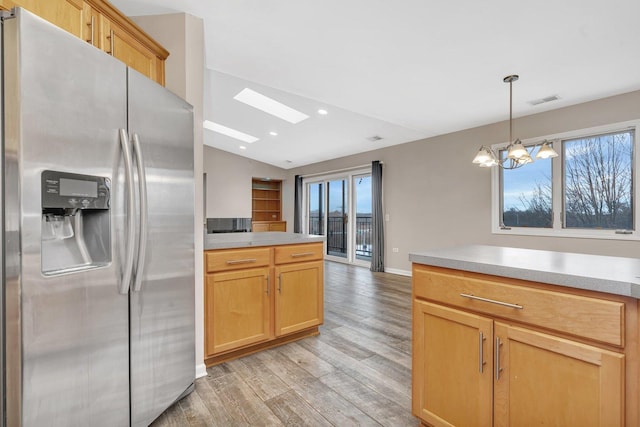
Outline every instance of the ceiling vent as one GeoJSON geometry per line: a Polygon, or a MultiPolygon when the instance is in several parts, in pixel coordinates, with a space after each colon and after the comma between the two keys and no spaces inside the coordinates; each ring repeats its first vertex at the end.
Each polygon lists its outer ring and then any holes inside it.
{"type": "Polygon", "coordinates": [[[376,142],[383,139],[383,138],[377,135],[373,135],[375,136],[368,137],[367,139],[372,142],[376,142]]]}
{"type": "Polygon", "coordinates": [[[534,105],[538,105],[558,100],[561,99],[556,95],[552,95],[547,97],[530,101],[529,100],[529,104],[534,105]]]}

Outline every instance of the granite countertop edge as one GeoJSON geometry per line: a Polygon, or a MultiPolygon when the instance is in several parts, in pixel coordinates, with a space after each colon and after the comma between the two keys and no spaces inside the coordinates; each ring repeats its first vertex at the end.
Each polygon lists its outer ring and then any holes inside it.
{"type": "Polygon", "coordinates": [[[204,239],[204,250],[244,248],[285,245],[294,244],[302,244],[320,242],[325,242],[325,236],[283,232],[260,232],[258,233],[250,232],[248,233],[227,233],[205,234],[204,239]]]}
{"type": "Polygon", "coordinates": [[[566,256],[570,256],[575,265],[575,259],[583,259],[589,269],[593,270],[593,263],[599,260],[610,268],[616,269],[611,263],[618,263],[627,270],[636,271],[635,275],[631,274],[622,274],[617,277],[612,273],[609,278],[600,273],[593,275],[587,271],[581,272],[579,264],[564,268],[557,265],[546,265],[543,261],[539,269],[530,266],[506,265],[503,259],[496,255],[503,250],[510,250],[515,248],[507,248],[477,245],[458,248],[451,248],[440,251],[411,252],[408,257],[411,262],[416,263],[492,275],[532,281],[624,296],[640,299],[640,259],[577,254],[560,252],[519,249],[515,249],[518,253],[527,254],[540,260],[539,254],[543,253],[561,260],[566,256]],[[470,259],[469,254],[481,250],[485,256],[479,260],[470,259]],[[495,260],[490,259],[495,255],[495,260]]]}

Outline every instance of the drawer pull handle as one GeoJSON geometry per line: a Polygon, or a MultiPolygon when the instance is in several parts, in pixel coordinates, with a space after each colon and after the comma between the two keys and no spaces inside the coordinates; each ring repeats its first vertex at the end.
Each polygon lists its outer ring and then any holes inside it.
{"type": "Polygon", "coordinates": [[[477,300],[490,303],[517,309],[523,309],[524,307],[520,305],[516,304],[509,303],[496,300],[489,299],[472,295],[472,294],[461,293],[460,296],[474,300],[477,300]]]}
{"type": "Polygon", "coordinates": [[[483,368],[485,364],[483,350],[483,344],[485,340],[484,334],[481,330],[479,333],[479,371],[482,375],[483,371],[483,368]]]}
{"type": "Polygon", "coordinates": [[[310,256],[314,255],[314,252],[306,252],[304,253],[295,253],[291,254],[291,257],[295,258],[300,257],[310,256]]]}
{"type": "Polygon", "coordinates": [[[257,259],[253,258],[246,258],[248,259],[230,260],[226,261],[227,264],[231,265],[240,264],[253,263],[257,261],[257,259]]]}
{"type": "Polygon", "coordinates": [[[497,382],[500,378],[500,372],[503,370],[500,366],[500,348],[502,345],[502,343],[499,337],[496,337],[496,341],[495,358],[495,377],[497,382]]]}

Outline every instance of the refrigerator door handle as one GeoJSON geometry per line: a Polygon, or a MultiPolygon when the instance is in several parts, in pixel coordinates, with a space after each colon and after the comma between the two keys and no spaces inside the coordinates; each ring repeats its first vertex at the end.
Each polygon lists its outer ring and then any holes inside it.
{"type": "Polygon", "coordinates": [[[143,273],[146,256],[148,233],[148,211],[147,194],[146,173],[143,155],[138,134],[133,133],[133,151],[136,158],[139,188],[140,223],[139,234],[138,255],[135,267],[135,275],[133,287],[133,292],[141,292],[143,273]]]}
{"type": "Polygon", "coordinates": [[[125,261],[119,288],[119,294],[128,294],[133,271],[135,240],[135,216],[134,211],[135,205],[134,184],[133,179],[132,164],[131,149],[126,129],[120,129],[120,140],[124,162],[127,207],[126,218],[126,232],[125,261]]]}

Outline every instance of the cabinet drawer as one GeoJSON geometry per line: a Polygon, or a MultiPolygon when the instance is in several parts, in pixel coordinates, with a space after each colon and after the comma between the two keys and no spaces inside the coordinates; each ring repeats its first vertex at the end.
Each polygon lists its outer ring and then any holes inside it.
{"type": "Polygon", "coordinates": [[[323,243],[315,243],[313,244],[290,245],[282,246],[275,246],[275,264],[281,264],[307,261],[323,259],[323,243]]]}
{"type": "Polygon", "coordinates": [[[526,287],[515,283],[509,284],[509,278],[502,281],[472,277],[467,277],[462,273],[438,271],[431,271],[416,265],[413,272],[415,296],[502,318],[509,319],[621,347],[624,347],[624,303],[559,292],[526,287]],[[476,297],[491,300],[485,302],[476,297]],[[512,306],[498,304],[506,303],[512,306]]]}
{"type": "Polygon", "coordinates": [[[265,266],[270,264],[270,248],[253,248],[251,249],[241,249],[214,251],[206,252],[205,262],[206,266],[206,271],[210,272],[241,269],[265,266]]]}

